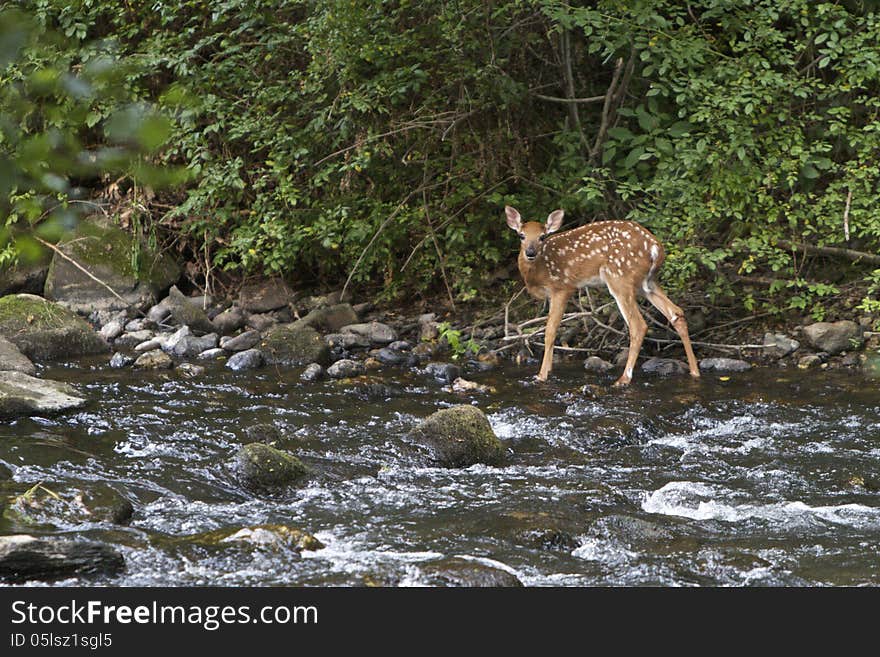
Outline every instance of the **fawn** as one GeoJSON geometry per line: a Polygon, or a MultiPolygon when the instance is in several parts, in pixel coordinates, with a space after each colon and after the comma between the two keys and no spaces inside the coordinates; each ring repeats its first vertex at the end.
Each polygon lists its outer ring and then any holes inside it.
{"type": "Polygon", "coordinates": [[[579,288],[605,286],[615,300],[629,330],[630,341],[627,361],[623,372],[614,385],[621,386],[629,384],[648,327],[638,307],[637,294],[643,295],[666,317],[681,338],[686,353],[691,376],[699,379],[700,373],[692,347],[683,311],[668,298],[656,282],[655,277],[665,258],[664,246],[646,229],[633,221],[605,221],[589,224],[552,236],[561,227],[564,215],[563,209],[549,214],[546,224],[532,221],[525,223],[516,209],[506,205],[505,210],[508,226],[518,234],[522,242],[517,263],[528,292],[541,301],[550,298],[550,307],[545,331],[543,360],[537,379],[546,382],[551,370],[554,341],[568,300],[579,288]]]}

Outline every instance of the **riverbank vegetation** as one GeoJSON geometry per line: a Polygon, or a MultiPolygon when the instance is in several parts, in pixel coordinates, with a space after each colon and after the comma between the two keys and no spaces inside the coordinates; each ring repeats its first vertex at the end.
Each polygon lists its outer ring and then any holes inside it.
{"type": "Polygon", "coordinates": [[[569,226],[607,217],[642,221],[668,246],[663,284],[689,303],[723,307],[735,313],[792,313],[822,321],[843,310],[870,314],[880,312],[880,156],[880,16],[871,2],[784,0],[661,2],[460,1],[240,0],[133,3],[43,0],[21,3],[28,28],[5,12],[2,34],[2,188],[7,262],[20,252],[32,228],[51,242],[58,211],[94,201],[191,264],[187,271],[194,287],[221,287],[250,274],[277,275],[308,289],[350,287],[391,300],[441,295],[460,303],[489,295],[504,299],[520,286],[513,268],[516,250],[501,214],[506,202],[537,219],[562,206],[569,226]]]}

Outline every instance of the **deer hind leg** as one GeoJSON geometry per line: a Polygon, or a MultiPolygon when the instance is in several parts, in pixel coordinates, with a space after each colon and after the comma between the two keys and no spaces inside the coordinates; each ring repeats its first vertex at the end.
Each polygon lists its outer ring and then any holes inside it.
{"type": "Polygon", "coordinates": [[[699,369],[689,336],[688,326],[682,309],[672,302],[666,295],[660,287],[654,284],[646,295],[647,299],[666,317],[678,334],[683,344],[687,358],[691,377],[700,378],[699,369]]]}
{"type": "Polygon", "coordinates": [[[606,280],[609,291],[614,298],[623,317],[628,327],[630,340],[628,356],[623,373],[613,385],[618,386],[628,385],[632,379],[633,371],[641,349],[642,343],[647,332],[647,325],[638,307],[635,291],[627,282],[616,280],[606,280]]]}
{"type": "Polygon", "coordinates": [[[544,343],[544,354],[542,364],[537,378],[541,381],[546,381],[552,368],[553,354],[554,345],[558,328],[560,324],[570,294],[564,291],[559,291],[551,293],[550,300],[550,307],[545,330],[544,343]]]}

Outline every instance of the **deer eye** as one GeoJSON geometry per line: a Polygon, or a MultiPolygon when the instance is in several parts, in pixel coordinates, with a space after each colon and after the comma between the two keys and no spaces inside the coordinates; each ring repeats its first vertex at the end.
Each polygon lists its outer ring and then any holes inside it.
{"type": "Polygon", "coordinates": [[[544,242],[547,236],[545,234],[541,234],[543,235],[540,235],[539,240],[539,241],[544,242]]]}
{"type": "Polygon", "coordinates": [[[524,233],[520,232],[519,235],[520,239],[523,240],[524,240],[526,236],[525,235],[524,233]]]}

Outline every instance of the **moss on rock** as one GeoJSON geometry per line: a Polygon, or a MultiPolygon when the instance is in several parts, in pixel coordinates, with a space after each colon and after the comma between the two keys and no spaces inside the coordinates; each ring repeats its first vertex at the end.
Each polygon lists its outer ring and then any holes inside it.
{"type": "Polygon", "coordinates": [[[72,312],[54,303],[34,295],[20,294],[0,297],[0,334],[15,345],[26,357],[39,360],[50,360],[109,352],[109,346],[92,328],[89,324],[72,312]]]}
{"type": "Polygon", "coordinates": [[[460,405],[435,412],[410,432],[409,439],[429,451],[432,459],[436,464],[446,467],[465,467],[477,463],[497,465],[503,457],[504,448],[494,433],[489,422],[484,413],[477,408],[469,405],[460,405]]]}
{"type": "Polygon", "coordinates": [[[265,489],[281,487],[292,483],[308,474],[309,470],[299,459],[291,454],[274,448],[263,443],[256,442],[244,445],[236,454],[233,463],[233,469],[241,482],[250,489],[265,489]]]}
{"type": "Polygon", "coordinates": [[[132,235],[111,223],[93,218],[80,222],[74,235],[68,240],[57,244],[61,254],[56,253],[52,259],[47,276],[44,291],[46,297],[60,302],[72,309],[83,312],[122,309],[129,305],[142,308],[155,302],[159,294],[170,287],[180,276],[181,269],[169,255],[157,253],[143,244],[138,244],[132,235]],[[124,301],[109,292],[106,287],[85,274],[67,258],[71,259],[112,288],[124,301]]]}

